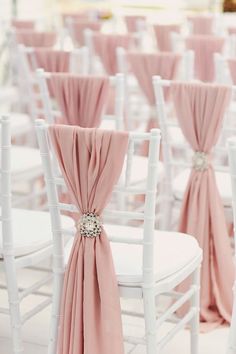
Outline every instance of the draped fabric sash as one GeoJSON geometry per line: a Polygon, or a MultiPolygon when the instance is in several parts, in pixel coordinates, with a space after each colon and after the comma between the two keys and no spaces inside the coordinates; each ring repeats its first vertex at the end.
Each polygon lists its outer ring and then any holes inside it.
{"type": "Polygon", "coordinates": [[[171,40],[171,33],[176,32],[180,32],[180,25],[176,24],[161,24],[159,25],[154,25],[153,27],[156,40],[157,44],[159,50],[163,52],[170,52],[173,50],[171,40]]]}
{"type": "Polygon", "coordinates": [[[86,29],[90,29],[91,31],[98,32],[101,30],[102,24],[101,22],[97,21],[86,20],[84,19],[85,20],[80,20],[75,22],[71,25],[73,33],[73,38],[76,42],[76,43],[81,45],[85,45],[84,36],[84,32],[86,29]]]}
{"type": "Polygon", "coordinates": [[[33,30],[17,30],[16,35],[16,39],[18,43],[18,44],[22,44],[26,46],[33,47],[50,47],[54,46],[56,42],[57,36],[55,32],[37,32],[33,30]]]}
{"type": "Polygon", "coordinates": [[[214,54],[222,52],[225,40],[222,38],[214,36],[197,35],[195,36],[191,36],[186,39],[186,45],[187,49],[193,50],[195,54],[195,74],[196,78],[202,81],[207,82],[211,82],[215,79],[214,58],[214,54]]]}
{"type": "Polygon", "coordinates": [[[214,17],[212,16],[208,16],[200,15],[198,16],[189,16],[188,19],[190,22],[192,26],[192,34],[195,35],[212,35],[213,33],[213,29],[214,17]]]}
{"type": "MultiPolygon", "coordinates": [[[[92,237],[81,236],[81,231],[77,232],[67,267],[65,272],[64,283],[61,305],[60,320],[58,336],[58,354],[124,354],[119,296],[118,289],[109,242],[103,227],[100,236],[92,237]]],[[[123,132],[105,131],[94,129],[85,129],[71,126],[55,125],[50,128],[50,136],[67,186],[72,200],[78,208],[80,215],[91,212],[101,217],[102,212],[109,200],[114,186],[118,179],[121,172],[128,142],[128,133],[123,132]]]]}
{"type": "Polygon", "coordinates": [[[146,17],[141,15],[127,15],[123,17],[125,18],[124,19],[125,23],[128,33],[133,33],[138,31],[138,22],[141,22],[145,24],[146,20],[146,17]]]}
{"type": "Polygon", "coordinates": [[[63,116],[62,123],[72,125],[78,125],[82,127],[98,127],[101,122],[101,117],[104,110],[109,90],[109,80],[107,77],[97,76],[83,76],[68,74],[52,74],[50,82],[51,82],[52,91],[61,111],[63,116]]]}
{"type": "Polygon", "coordinates": [[[32,20],[24,20],[12,19],[11,24],[13,28],[21,30],[23,29],[26,30],[33,30],[35,26],[35,22],[32,20]]]}
{"type": "Polygon", "coordinates": [[[178,120],[183,133],[186,139],[192,148],[195,159],[184,197],[181,212],[179,230],[195,236],[203,250],[203,259],[201,275],[201,321],[206,323],[206,329],[209,329],[225,321],[230,322],[232,306],[232,290],[234,275],[234,271],[232,255],[225,217],[222,202],[217,188],[215,176],[210,157],[212,149],[216,143],[222,127],[222,121],[231,97],[231,89],[226,86],[219,86],[207,84],[181,83],[173,83],[171,86],[171,92],[178,120]]]}
{"type": "Polygon", "coordinates": [[[122,47],[128,50],[132,44],[132,37],[128,34],[120,35],[106,34],[102,34],[96,33],[93,37],[93,41],[95,50],[97,54],[100,58],[105,70],[107,74],[111,75],[115,75],[118,71],[117,60],[117,56],[116,51],[118,47],[122,47]]]}

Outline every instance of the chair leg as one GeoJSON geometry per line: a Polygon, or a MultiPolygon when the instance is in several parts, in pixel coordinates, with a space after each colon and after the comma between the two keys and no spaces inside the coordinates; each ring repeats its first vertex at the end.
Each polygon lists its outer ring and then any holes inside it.
{"type": "Polygon", "coordinates": [[[234,301],[232,315],[231,323],[230,328],[228,345],[226,354],[236,354],[236,335],[235,337],[236,329],[236,280],[235,280],[233,289],[234,297],[234,301]]]}
{"type": "Polygon", "coordinates": [[[196,311],[196,313],[192,319],[190,323],[191,339],[191,354],[198,354],[199,348],[199,321],[200,301],[200,267],[199,267],[194,271],[193,276],[193,285],[191,285],[195,288],[195,292],[192,298],[192,302],[191,305],[196,311]]]}
{"type": "Polygon", "coordinates": [[[13,349],[13,353],[16,354],[23,353],[22,337],[21,330],[22,325],[21,321],[20,310],[20,304],[18,288],[17,283],[17,279],[16,270],[13,264],[14,260],[13,259],[9,260],[9,259],[5,261],[6,275],[7,286],[9,306],[10,312],[11,327],[12,333],[13,349]]]}
{"type": "Polygon", "coordinates": [[[57,352],[57,348],[58,328],[59,322],[60,308],[62,288],[63,281],[63,277],[62,273],[58,272],[60,273],[54,274],[53,291],[52,312],[51,316],[50,333],[48,349],[48,354],[56,354],[57,352]]]}
{"type": "Polygon", "coordinates": [[[145,328],[146,348],[146,353],[149,354],[158,354],[157,348],[156,333],[156,313],[155,298],[152,287],[151,289],[144,289],[143,293],[144,309],[145,328]]]}

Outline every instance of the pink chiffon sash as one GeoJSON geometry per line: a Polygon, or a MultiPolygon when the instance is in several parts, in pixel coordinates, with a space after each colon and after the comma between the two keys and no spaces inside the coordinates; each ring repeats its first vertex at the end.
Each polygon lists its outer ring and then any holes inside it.
{"type": "Polygon", "coordinates": [[[214,171],[211,161],[211,152],[218,139],[222,125],[223,118],[230,101],[231,95],[231,89],[226,86],[219,86],[207,84],[193,84],[173,83],[171,86],[171,96],[173,100],[178,120],[183,133],[186,139],[192,148],[194,156],[195,152],[203,152],[203,169],[198,169],[193,165],[188,183],[183,200],[180,219],[179,231],[195,236],[203,250],[203,260],[201,272],[201,306],[200,311],[201,317],[201,321],[205,322],[206,330],[218,325],[225,321],[230,322],[233,296],[232,291],[234,276],[234,268],[232,255],[223,206],[216,183],[214,171]]]}
{"type": "Polygon", "coordinates": [[[118,71],[117,62],[117,56],[116,51],[118,47],[122,47],[126,49],[129,49],[132,44],[132,38],[129,34],[125,35],[102,34],[95,33],[93,37],[93,41],[95,50],[97,54],[100,58],[105,70],[106,70],[107,74],[111,75],[115,75],[118,71]]]}
{"type": "Polygon", "coordinates": [[[235,35],[236,33],[236,26],[230,26],[226,29],[228,30],[228,34],[231,35],[235,35]]]}
{"type": "Polygon", "coordinates": [[[63,116],[61,123],[72,125],[78,125],[82,127],[98,127],[101,122],[101,117],[104,110],[109,90],[109,80],[107,77],[97,76],[83,76],[68,74],[52,74],[50,82],[51,84],[53,94],[58,104],[63,116]]]}
{"type": "Polygon", "coordinates": [[[232,81],[235,86],[236,84],[236,59],[232,58],[230,59],[228,59],[228,65],[232,81]]]}
{"type": "Polygon", "coordinates": [[[22,44],[26,46],[35,47],[51,47],[55,45],[57,38],[57,37],[56,33],[52,32],[38,32],[31,30],[17,30],[16,35],[16,39],[19,44],[22,44]]]}
{"type": "Polygon", "coordinates": [[[171,33],[174,32],[180,32],[180,25],[176,24],[161,24],[159,25],[154,25],[153,27],[156,40],[159,51],[166,52],[171,52],[173,48],[172,49],[171,37],[171,33]]]}
{"type": "Polygon", "coordinates": [[[36,61],[36,67],[39,68],[43,68],[45,71],[50,72],[67,72],[69,71],[70,59],[70,53],[62,50],[56,50],[48,48],[34,48],[34,53],[36,61]]]}
{"type": "Polygon", "coordinates": [[[192,25],[192,34],[195,35],[212,35],[213,33],[213,29],[214,17],[210,15],[200,15],[198,16],[189,16],[188,19],[192,25]]]}
{"type": "Polygon", "coordinates": [[[221,53],[223,49],[224,45],[224,38],[214,36],[210,36],[200,35],[198,36],[191,36],[186,39],[186,45],[187,49],[193,50],[195,54],[195,74],[196,78],[202,81],[207,82],[211,82],[215,79],[214,57],[214,53],[221,53]]]}
{"type": "Polygon", "coordinates": [[[131,33],[137,32],[138,28],[138,21],[145,23],[146,19],[146,17],[141,15],[127,15],[123,17],[125,18],[124,19],[126,26],[128,32],[131,33]]]}
{"type": "MultiPolygon", "coordinates": [[[[175,79],[177,72],[178,67],[181,57],[179,54],[169,53],[153,53],[149,54],[145,53],[128,52],[127,57],[130,64],[131,70],[136,77],[140,86],[151,107],[155,105],[155,99],[152,81],[152,77],[155,75],[159,75],[163,79],[171,80],[175,79]]],[[[166,93],[169,91],[165,91],[166,93]]]]}
{"type": "Polygon", "coordinates": [[[97,21],[84,20],[80,20],[80,21],[72,23],[71,28],[72,26],[73,36],[73,37],[76,42],[77,43],[81,45],[85,45],[84,36],[84,31],[87,29],[89,29],[94,32],[98,32],[101,30],[102,24],[101,22],[97,21]]]}
{"type": "MultiPolygon", "coordinates": [[[[124,354],[120,305],[118,287],[109,243],[103,226],[100,236],[92,237],[82,236],[78,229],[65,273],[60,312],[60,320],[58,332],[58,354],[124,354]]],[[[52,142],[67,186],[72,200],[78,208],[80,215],[89,212],[101,216],[103,210],[109,201],[113,187],[117,181],[121,172],[128,142],[128,133],[123,132],[105,131],[94,129],[86,129],[70,126],[54,125],[49,128],[52,142]]]]}
{"type": "Polygon", "coordinates": [[[23,29],[26,30],[33,30],[35,26],[35,22],[32,20],[26,20],[12,19],[11,24],[13,28],[21,30],[23,29]]]}

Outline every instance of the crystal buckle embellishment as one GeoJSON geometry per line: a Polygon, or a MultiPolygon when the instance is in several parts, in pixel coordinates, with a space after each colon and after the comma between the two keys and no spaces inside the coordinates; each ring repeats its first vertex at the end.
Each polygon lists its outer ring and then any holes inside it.
{"type": "Polygon", "coordinates": [[[207,169],[208,167],[208,155],[206,153],[202,152],[196,151],[193,157],[193,168],[198,171],[203,171],[207,169]]]}
{"type": "Polygon", "coordinates": [[[84,214],[83,214],[79,221],[78,220],[77,228],[81,235],[82,236],[87,237],[91,237],[91,238],[95,237],[100,236],[100,235],[102,231],[102,223],[100,218],[95,213],[89,212],[84,214]]]}

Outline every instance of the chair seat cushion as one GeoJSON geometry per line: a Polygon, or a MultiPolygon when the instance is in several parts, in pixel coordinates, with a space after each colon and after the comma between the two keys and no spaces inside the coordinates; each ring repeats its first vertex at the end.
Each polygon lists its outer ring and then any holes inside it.
{"type": "MultiPolygon", "coordinates": [[[[215,175],[216,177],[216,181],[219,192],[223,202],[223,205],[227,207],[231,207],[232,203],[232,194],[231,183],[230,174],[226,172],[224,172],[216,171],[215,175]]],[[[182,200],[184,195],[189,178],[190,173],[190,169],[186,169],[179,173],[174,180],[173,185],[173,192],[176,199],[181,200],[182,200]]]]}
{"type": "MultiPolygon", "coordinates": [[[[155,281],[158,282],[174,274],[182,269],[192,261],[201,255],[201,250],[195,238],[189,235],[175,232],[155,231],[154,256],[155,281]]],[[[111,242],[111,247],[115,269],[119,285],[130,285],[134,286],[142,283],[142,253],[143,249],[141,245],[118,243],[111,242]]],[[[108,224],[104,226],[106,231],[109,236],[125,236],[138,238],[142,239],[142,229],[140,228],[126,226],[108,225],[108,224]]],[[[68,259],[72,244],[71,240],[66,247],[66,259],[68,259]]]]}
{"type": "MultiPolygon", "coordinates": [[[[22,256],[28,254],[46,247],[52,244],[52,237],[50,215],[48,212],[36,211],[21,209],[12,209],[12,225],[14,244],[14,253],[16,257],[22,256]]],[[[62,220],[63,228],[74,228],[74,221],[69,217],[63,215],[62,220]]],[[[0,256],[2,259],[3,253],[2,248],[3,246],[2,231],[0,227],[0,256]]]]}

